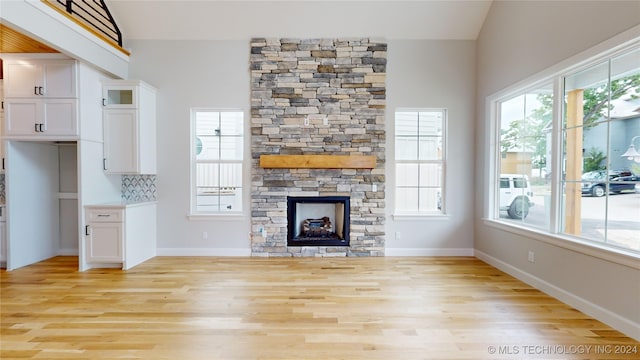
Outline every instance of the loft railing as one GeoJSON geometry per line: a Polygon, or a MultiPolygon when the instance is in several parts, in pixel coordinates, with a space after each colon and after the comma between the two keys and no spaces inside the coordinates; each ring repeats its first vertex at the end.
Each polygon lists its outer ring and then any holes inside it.
{"type": "Polygon", "coordinates": [[[114,19],[103,0],[41,0],[45,3],[51,6],[55,9],[68,15],[71,19],[87,28],[109,42],[116,44],[122,49],[122,35],[114,19]]]}

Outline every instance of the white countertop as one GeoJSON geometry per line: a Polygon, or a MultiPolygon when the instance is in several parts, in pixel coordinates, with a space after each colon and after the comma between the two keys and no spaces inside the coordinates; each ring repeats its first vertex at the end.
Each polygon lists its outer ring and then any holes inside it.
{"type": "Polygon", "coordinates": [[[121,201],[95,204],[85,205],[86,208],[93,208],[97,207],[102,208],[108,207],[109,208],[120,208],[140,206],[144,206],[157,204],[157,201],[121,201]]]}

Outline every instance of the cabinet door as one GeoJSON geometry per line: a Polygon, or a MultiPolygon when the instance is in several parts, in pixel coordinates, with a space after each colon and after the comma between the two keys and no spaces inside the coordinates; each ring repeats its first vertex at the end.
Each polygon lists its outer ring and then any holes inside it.
{"type": "Polygon", "coordinates": [[[49,136],[56,135],[73,136],[78,134],[77,117],[77,103],[75,99],[48,99],[42,101],[42,107],[43,119],[40,123],[44,124],[41,130],[41,134],[49,136]]]}
{"type": "Polygon", "coordinates": [[[86,259],[88,263],[93,263],[106,262],[110,263],[123,261],[123,230],[122,223],[89,223],[88,235],[86,235],[86,259]]]}
{"type": "Polygon", "coordinates": [[[57,61],[48,61],[44,63],[44,89],[43,96],[47,97],[66,98],[77,98],[76,87],[76,70],[75,61],[69,60],[59,60],[57,61]]]}
{"type": "Polygon", "coordinates": [[[0,222],[0,262],[5,263],[7,258],[6,256],[7,252],[6,240],[5,229],[5,222],[0,222]]]}
{"type": "Polygon", "coordinates": [[[24,61],[18,62],[7,62],[4,68],[5,70],[4,77],[5,82],[4,97],[28,97],[39,96],[39,87],[44,87],[44,80],[43,68],[40,64],[24,61]]]}
{"type": "Polygon", "coordinates": [[[6,114],[4,136],[32,136],[36,137],[49,136],[75,136],[78,134],[77,113],[77,100],[73,99],[11,99],[5,103],[6,114]]]}
{"type": "Polygon", "coordinates": [[[10,62],[5,65],[6,72],[5,76],[6,80],[5,97],[44,97],[73,98],[77,97],[76,84],[76,65],[74,60],[23,60],[18,62],[10,62]]]}
{"type": "Polygon", "coordinates": [[[41,117],[39,100],[35,99],[12,99],[9,101],[5,102],[5,123],[4,134],[5,136],[18,135],[35,135],[37,132],[36,124],[38,123],[37,119],[41,117]]]}
{"type": "Polygon", "coordinates": [[[124,86],[110,85],[105,85],[103,88],[103,105],[106,108],[116,109],[121,108],[128,108],[132,109],[138,107],[137,94],[138,88],[134,86],[122,85],[124,86]]]}
{"type": "Polygon", "coordinates": [[[110,173],[136,173],[139,171],[138,156],[137,112],[134,110],[105,110],[103,114],[104,128],[104,144],[105,172],[110,173]]]}

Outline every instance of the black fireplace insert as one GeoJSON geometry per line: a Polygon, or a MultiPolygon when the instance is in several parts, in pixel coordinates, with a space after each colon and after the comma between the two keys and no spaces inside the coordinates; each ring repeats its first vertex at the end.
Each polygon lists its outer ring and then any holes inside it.
{"type": "Polygon", "coordinates": [[[287,201],[287,217],[288,225],[287,246],[349,246],[350,212],[350,198],[346,196],[312,196],[298,197],[288,196],[287,201]]]}

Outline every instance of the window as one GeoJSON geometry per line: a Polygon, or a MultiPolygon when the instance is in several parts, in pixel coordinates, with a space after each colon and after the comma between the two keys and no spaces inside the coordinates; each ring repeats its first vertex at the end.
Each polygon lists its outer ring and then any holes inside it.
{"type": "Polygon", "coordinates": [[[560,70],[555,75],[525,89],[495,99],[496,142],[495,167],[495,196],[493,200],[493,218],[503,223],[535,228],[561,237],[638,254],[640,249],[640,155],[635,152],[640,143],[640,48],[636,45],[609,55],[601,54],[597,60],[569,70],[560,70]]]}
{"type": "Polygon", "coordinates": [[[192,190],[191,209],[193,214],[211,214],[235,212],[242,212],[242,187],[244,130],[243,119],[244,115],[242,111],[220,111],[204,109],[192,110],[192,139],[191,143],[192,157],[192,190]]]}
{"type": "Polygon", "coordinates": [[[550,164],[547,160],[550,153],[549,149],[551,132],[553,103],[553,87],[551,82],[517,94],[498,103],[500,151],[499,171],[500,187],[496,217],[509,222],[541,228],[548,228],[550,215],[544,202],[550,200],[549,196],[551,189],[549,180],[550,172],[550,164]]]}
{"type": "Polygon", "coordinates": [[[396,210],[398,214],[440,213],[444,212],[444,193],[443,189],[445,169],[445,144],[446,110],[442,109],[427,109],[412,111],[396,111],[395,116],[395,122],[396,210]]]}

